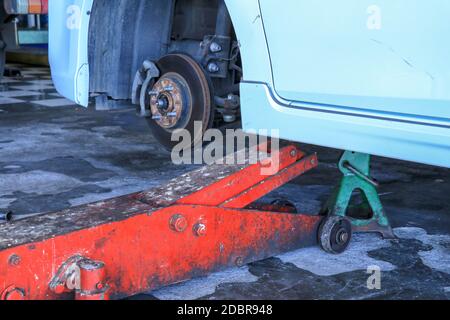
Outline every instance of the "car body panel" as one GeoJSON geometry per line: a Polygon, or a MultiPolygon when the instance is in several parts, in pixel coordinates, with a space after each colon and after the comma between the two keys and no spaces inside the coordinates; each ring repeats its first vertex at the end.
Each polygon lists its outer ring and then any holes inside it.
{"type": "Polygon", "coordinates": [[[449,119],[450,85],[450,45],[441,39],[450,32],[450,24],[448,20],[450,13],[450,2],[446,0],[415,1],[407,0],[344,0],[339,2],[332,0],[310,1],[284,0],[281,6],[270,0],[260,0],[262,13],[272,64],[275,90],[282,97],[288,100],[367,109],[370,110],[449,119]]]}
{"type": "MultiPolygon", "coordinates": [[[[445,65],[442,57],[447,53],[446,57],[450,56],[450,46],[444,43],[439,47],[446,34],[450,22],[444,22],[439,11],[449,6],[442,0],[443,7],[433,7],[439,0],[433,0],[425,10],[427,2],[409,1],[407,6],[403,0],[391,1],[376,1],[369,4],[360,0],[330,1],[287,0],[282,2],[267,0],[247,0],[244,8],[239,0],[227,0],[241,48],[244,68],[244,81],[241,85],[241,97],[243,126],[246,131],[277,129],[281,138],[295,141],[446,167],[450,167],[450,93],[449,64],[445,65]],[[325,59],[326,53],[315,55],[309,54],[302,55],[302,51],[308,51],[308,45],[316,45],[314,38],[316,30],[308,26],[307,30],[301,30],[302,23],[297,21],[301,17],[311,15],[307,20],[312,23],[316,14],[322,20],[333,17],[331,9],[336,7],[339,14],[343,12],[339,5],[347,9],[360,8],[359,2],[366,5],[361,12],[353,10],[344,16],[344,20],[352,19],[363,24],[363,29],[367,28],[370,5],[378,4],[385,13],[393,5],[396,19],[412,19],[405,10],[401,16],[398,8],[400,4],[418,14],[430,24],[439,15],[439,23],[432,37],[423,37],[425,42],[439,50],[437,57],[413,43],[415,39],[400,40],[402,34],[392,33],[393,39],[399,39],[399,44],[406,41],[411,46],[409,56],[422,58],[428,69],[432,71],[436,86],[433,90],[416,89],[432,78],[414,75],[416,71],[403,60],[388,55],[376,61],[373,71],[388,79],[403,70],[403,81],[396,85],[397,91],[391,90],[390,85],[394,85],[395,81],[378,83],[374,80],[359,85],[354,77],[369,61],[368,55],[349,39],[345,44],[350,51],[343,47],[351,57],[362,61],[354,66],[355,70],[344,72],[330,82],[323,64],[332,72],[342,67],[331,58],[325,59]],[[297,34],[309,34],[306,41],[295,41],[297,34]],[[309,92],[302,87],[310,88],[309,79],[316,85],[315,92],[309,92]],[[245,12],[249,7],[259,5],[260,11],[245,12]],[[295,59],[308,59],[304,61],[291,62],[295,59]],[[277,23],[267,19],[267,13],[277,23]],[[390,70],[391,63],[398,70],[390,70]],[[356,89],[352,89],[352,84],[357,84],[356,89]]],[[[319,37],[329,40],[332,47],[333,37],[345,40],[345,30],[330,28],[326,30],[331,36],[320,34],[324,27],[318,26],[319,37]]],[[[384,30],[385,34],[389,35],[389,30],[384,30]]]]}
{"type": "Polygon", "coordinates": [[[87,107],[89,98],[89,75],[88,52],[88,39],[90,12],[94,0],[50,0],[49,5],[49,59],[51,67],[54,84],[60,94],[80,105],[87,107]]]}
{"type": "Polygon", "coordinates": [[[279,98],[274,95],[272,90],[266,83],[248,82],[242,82],[241,87],[242,113],[243,125],[246,130],[266,130],[269,134],[274,130],[283,139],[345,150],[365,153],[437,166],[450,167],[450,130],[445,127],[420,125],[416,123],[406,122],[395,122],[377,118],[354,116],[324,111],[319,112],[306,106],[289,106],[290,102],[279,98]]]}

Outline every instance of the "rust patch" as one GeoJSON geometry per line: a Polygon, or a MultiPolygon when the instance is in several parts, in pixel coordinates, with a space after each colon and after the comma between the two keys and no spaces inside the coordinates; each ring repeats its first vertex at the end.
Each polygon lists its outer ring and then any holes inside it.
{"type": "Polygon", "coordinates": [[[105,238],[101,238],[95,242],[95,247],[96,249],[100,249],[103,248],[108,240],[108,238],[104,237],[105,238]]]}

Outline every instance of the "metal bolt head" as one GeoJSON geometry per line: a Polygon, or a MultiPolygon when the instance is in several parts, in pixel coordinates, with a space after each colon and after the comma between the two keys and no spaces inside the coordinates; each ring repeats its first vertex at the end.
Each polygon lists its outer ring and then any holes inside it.
{"type": "Polygon", "coordinates": [[[201,237],[206,236],[207,232],[207,228],[205,224],[203,223],[197,223],[194,227],[194,234],[199,237],[201,237]]]}
{"type": "Polygon", "coordinates": [[[221,45],[215,42],[212,42],[210,46],[210,51],[213,53],[217,53],[221,51],[222,51],[222,47],[220,46],[221,45]]]}
{"type": "Polygon", "coordinates": [[[291,157],[294,157],[292,158],[297,157],[298,152],[296,151],[298,150],[292,150],[290,153],[291,157]]]}
{"type": "Polygon", "coordinates": [[[241,267],[244,266],[244,261],[242,257],[238,257],[235,262],[235,263],[237,267],[241,267]]]}
{"type": "Polygon", "coordinates": [[[210,63],[209,63],[207,68],[210,73],[216,73],[220,71],[220,69],[218,65],[216,63],[212,62],[210,63]]]}
{"type": "Polygon", "coordinates": [[[223,116],[223,120],[227,123],[232,123],[236,121],[236,115],[232,114],[224,114],[223,116]]]}
{"type": "Polygon", "coordinates": [[[20,256],[19,256],[15,254],[14,254],[10,256],[8,261],[11,266],[16,266],[20,265],[21,261],[21,260],[20,256]]]}
{"type": "Polygon", "coordinates": [[[185,217],[180,214],[178,214],[173,216],[172,216],[170,220],[170,228],[174,231],[179,232],[183,232],[187,229],[188,223],[185,217]]]}

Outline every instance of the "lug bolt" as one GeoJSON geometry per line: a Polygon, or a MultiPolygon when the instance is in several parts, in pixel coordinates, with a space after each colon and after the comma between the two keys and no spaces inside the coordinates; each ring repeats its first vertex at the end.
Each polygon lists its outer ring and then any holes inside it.
{"type": "Polygon", "coordinates": [[[160,115],[154,115],[153,117],[152,115],[152,120],[160,121],[162,118],[160,115]]]}
{"type": "Polygon", "coordinates": [[[155,96],[159,95],[159,92],[155,91],[150,91],[147,93],[151,96],[155,96]]]}
{"type": "Polygon", "coordinates": [[[175,112],[170,112],[172,113],[169,113],[168,112],[167,117],[172,118],[176,118],[177,117],[177,113],[175,112]]]}
{"type": "Polygon", "coordinates": [[[216,63],[212,62],[210,63],[209,63],[207,68],[210,73],[216,73],[220,71],[220,69],[219,67],[216,63]]]}
{"type": "Polygon", "coordinates": [[[206,236],[207,232],[207,228],[205,224],[203,223],[199,223],[194,226],[194,234],[199,237],[201,237],[206,236]]]}
{"type": "Polygon", "coordinates": [[[180,232],[184,232],[186,229],[188,225],[188,223],[185,217],[179,214],[175,215],[170,219],[170,227],[173,231],[180,232]]]}
{"type": "Polygon", "coordinates": [[[174,90],[173,86],[167,86],[166,88],[165,86],[163,90],[167,92],[170,92],[174,90]]]}
{"type": "Polygon", "coordinates": [[[211,43],[210,47],[210,51],[213,53],[217,53],[223,50],[222,49],[222,48],[218,43],[214,42],[212,43],[211,43]]]}

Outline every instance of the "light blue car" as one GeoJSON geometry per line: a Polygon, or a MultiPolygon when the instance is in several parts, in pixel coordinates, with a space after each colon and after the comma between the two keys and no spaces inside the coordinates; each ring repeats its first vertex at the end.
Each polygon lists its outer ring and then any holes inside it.
{"type": "Polygon", "coordinates": [[[61,94],[83,106],[87,106],[90,95],[109,101],[130,99],[138,105],[139,114],[147,118],[154,135],[167,147],[171,147],[170,135],[173,130],[181,128],[192,130],[194,121],[202,121],[206,129],[215,120],[234,121],[241,115],[244,129],[279,129],[281,138],[301,142],[445,167],[450,167],[450,43],[446,40],[450,32],[450,1],[446,0],[281,0],[161,0],[50,0],[50,59],[55,85],[61,94]]]}

